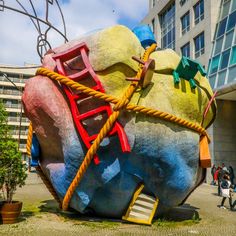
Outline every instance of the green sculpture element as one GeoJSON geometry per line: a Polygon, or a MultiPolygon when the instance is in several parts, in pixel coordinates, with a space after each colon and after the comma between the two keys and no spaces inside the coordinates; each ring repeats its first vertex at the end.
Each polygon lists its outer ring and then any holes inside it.
{"type": "Polygon", "coordinates": [[[180,82],[180,78],[184,79],[188,81],[189,81],[191,88],[194,89],[196,88],[196,84],[194,80],[194,78],[198,71],[200,72],[202,76],[206,76],[206,72],[202,66],[202,65],[197,62],[192,60],[188,58],[183,56],[179,63],[177,67],[173,72],[174,79],[174,83],[177,84],[180,82]]]}

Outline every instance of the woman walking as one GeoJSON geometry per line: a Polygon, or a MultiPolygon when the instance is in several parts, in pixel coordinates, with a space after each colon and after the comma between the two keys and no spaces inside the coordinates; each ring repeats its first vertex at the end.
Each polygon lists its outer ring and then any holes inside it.
{"type": "Polygon", "coordinates": [[[222,197],[223,197],[221,203],[220,208],[225,209],[226,209],[224,205],[226,198],[230,199],[229,200],[230,209],[232,210],[236,204],[236,200],[232,205],[232,194],[231,189],[233,186],[231,184],[229,174],[224,174],[223,178],[220,185],[222,197]]]}

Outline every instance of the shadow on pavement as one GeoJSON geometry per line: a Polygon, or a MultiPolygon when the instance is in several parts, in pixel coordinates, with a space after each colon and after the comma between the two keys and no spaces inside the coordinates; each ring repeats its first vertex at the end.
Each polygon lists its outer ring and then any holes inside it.
{"type": "Polygon", "coordinates": [[[201,219],[197,210],[200,209],[189,204],[183,204],[182,206],[173,208],[166,213],[163,217],[167,220],[174,221],[178,222],[188,220],[201,220],[201,219]]]}
{"type": "MultiPolygon", "coordinates": [[[[124,222],[120,219],[113,219],[101,217],[100,216],[96,217],[94,213],[92,212],[89,214],[83,215],[72,209],[69,210],[71,211],[63,211],[59,208],[58,203],[54,200],[47,200],[42,202],[43,204],[39,206],[40,210],[40,212],[46,212],[53,213],[68,219],[75,220],[91,222],[101,222],[105,221],[116,222],[124,222]]],[[[179,207],[173,208],[164,215],[159,217],[168,221],[174,221],[179,222],[189,220],[194,220],[198,221],[201,220],[199,216],[198,210],[199,208],[192,206],[189,204],[185,204],[179,207]]]]}
{"type": "Polygon", "coordinates": [[[93,212],[85,214],[81,214],[78,212],[72,209],[69,209],[69,211],[62,211],[59,207],[58,203],[54,200],[45,200],[41,206],[39,206],[40,210],[40,212],[44,212],[53,213],[59,216],[61,216],[65,218],[66,219],[76,220],[90,222],[105,222],[103,221],[112,222],[122,222],[122,220],[120,219],[116,219],[106,218],[98,216],[96,218],[96,216],[93,212]]]}

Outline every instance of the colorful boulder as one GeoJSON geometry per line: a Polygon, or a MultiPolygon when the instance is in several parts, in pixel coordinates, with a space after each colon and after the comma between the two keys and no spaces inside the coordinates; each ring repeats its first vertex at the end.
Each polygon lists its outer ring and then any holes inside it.
{"type": "MultiPolygon", "coordinates": [[[[120,218],[124,215],[137,188],[142,184],[144,185],[144,192],[159,199],[159,203],[156,214],[160,214],[173,207],[182,203],[189,195],[203,180],[205,176],[205,169],[199,165],[199,133],[180,125],[144,114],[123,109],[118,119],[125,132],[131,151],[126,153],[122,151],[119,138],[115,135],[104,139],[97,152],[99,159],[99,164],[91,162],[81,181],[78,185],[68,206],[82,213],[91,212],[97,215],[120,218]]],[[[63,89],[61,84],[45,76],[38,75],[30,79],[26,84],[23,96],[24,109],[27,116],[31,121],[41,148],[39,163],[44,173],[52,184],[60,199],[63,200],[67,190],[81,165],[88,149],[77,129],[72,116],[70,104],[63,89]]],[[[190,84],[185,79],[176,85],[173,78],[173,72],[177,67],[181,59],[175,52],[170,49],[154,51],[149,57],[156,62],[151,84],[144,89],[138,89],[132,97],[130,103],[164,111],[207,128],[213,122],[216,110],[214,102],[203,121],[203,114],[212,95],[212,91],[207,78],[198,73],[193,77],[197,85],[196,89],[191,89],[190,84]]],[[[120,99],[131,82],[125,79],[137,76],[139,65],[131,56],[142,57],[144,50],[135,34],[126,27],[118,25],[72,41],[48,52],[43,61],[42,67],[58,72],[54,56],[72,48],[81,43],[85,43],[89,50],[88,55],[90,63],[105,90],[105,93],[120,99]]],[[[85,122],[88,132],[96,130],[101,119],[105,122],[107,118],[100,115],[91,118],[85,122]]],[[[65,63],[65,70],[72,71],[81,71],[82,66],[78,57],[65,63]]],[[[78,103],[78,109],[92,110],[92,103],[78,103]]],[[[97,98],[96,102],[100,105],[101,101],[97,98]]]]}

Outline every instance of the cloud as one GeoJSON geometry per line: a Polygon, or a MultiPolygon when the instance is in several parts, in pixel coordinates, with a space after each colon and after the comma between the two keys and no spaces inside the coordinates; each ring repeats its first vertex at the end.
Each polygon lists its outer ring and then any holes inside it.
{"type": "MultiPolygon", "coordinates": [[[[132,28],[139,23],[148,11],[148,1],[142,0],[78,0],[59,0],[65,19],[68,39],[70,40],[82,35],[87,32],[117,24],[122,23],[132,28]]],[[[6,9],[2,13],[0,10],[0,64],[23,65],[24,62],[31,63],[40,63],[39,57],[36,49],[38,33],[33,24],[28,17],[6,9]]],[[[49,20],[53,26],[63,32],[62,18],[54,0],[52,5],[49,4],[49,20]]],[[[48,40],[53,48],[63,43],[63,38],[56,32],[50,29],[48,35],[48,40]]],[[[33,0],[36,11],[40,18],[45,19],[46,0],[44,1],[33,0]]],[[[30,14],[34,14],[28,0],[21,0],[20,2],[27,10],[30,14]]],[[[16,1],[5,1],[6,6],[13,6],[18,9],[23,10],[16,1]]],[[[48,27],[41,23],[39,27],[43,33],[48,27]]]]}

